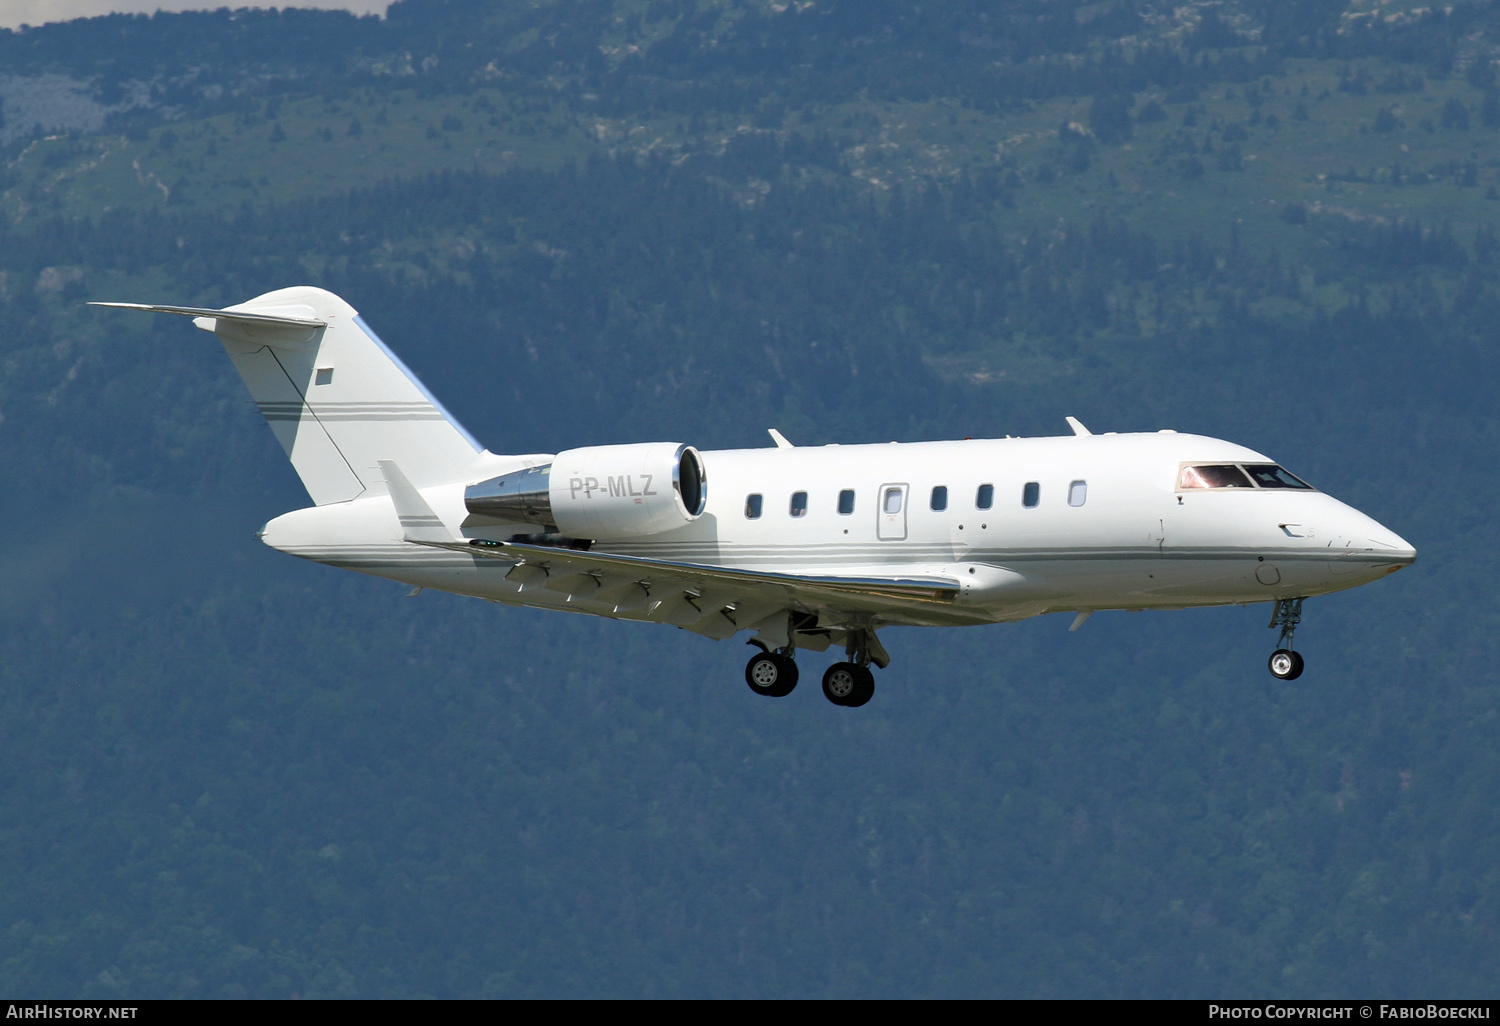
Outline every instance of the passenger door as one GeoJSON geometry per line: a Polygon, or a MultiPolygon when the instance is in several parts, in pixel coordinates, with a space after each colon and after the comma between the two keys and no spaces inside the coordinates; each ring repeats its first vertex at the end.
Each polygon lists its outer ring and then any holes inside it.
{"type": "Polygon", "coordinates": [[[877,497],[877,535],[880,540],[905,540],[907,536],[907,502],[909,486],[904,483],[889,483],[881,485],[877,497]]]}

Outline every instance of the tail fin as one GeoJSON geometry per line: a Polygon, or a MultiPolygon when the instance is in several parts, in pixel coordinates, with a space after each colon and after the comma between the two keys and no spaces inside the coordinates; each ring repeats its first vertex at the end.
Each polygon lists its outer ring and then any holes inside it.
{"type": "Polygon", "coordinates": [[[349,500],[367,492],[384,493],[388,488],[381,461],[397,463],[417,488],[463,479],[483,449],[424,387],[342,298],[324,290],[305,286],[277,290],[224,310],[118,304],[96,304],[192,315],[197,326],[217,334],[316,505],[349,500]]]}

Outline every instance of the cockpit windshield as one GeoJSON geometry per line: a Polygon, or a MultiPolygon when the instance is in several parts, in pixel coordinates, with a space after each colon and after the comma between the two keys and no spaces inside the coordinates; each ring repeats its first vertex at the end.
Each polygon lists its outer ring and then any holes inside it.
{"type": "Polygon", "coordinates": [[[1248,488],[1313,490],[1310,486],[1279,466],[1271,464],[1238,465],[1234,464],[1205,464],[1201,465],[1186,465],[1181,468],[1178,481],[1178,490],[1248,488]]]}
{"type": "Polygon", "coordinates": [[[1249,488],[1253,487],[1249,477],[1238,466],[1230,464],[1204,465],[1183,467],[1179,479],[1179,489],[1242,488],[1249,488]]]}
{"type": "Polygon", "coordinates": [[[1260,488],[1281,488],[1311,490],[1311,486],[1296,477],[1277,465],[1246,465],[1245,469],[1260,488]]]}

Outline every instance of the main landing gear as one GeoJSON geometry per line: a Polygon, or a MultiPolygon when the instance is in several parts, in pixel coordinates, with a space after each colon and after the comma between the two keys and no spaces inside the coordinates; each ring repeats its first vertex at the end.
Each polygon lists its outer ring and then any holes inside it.
{"type": "Polygon", "coordinates": [[[784,650],[773,652],[763,648],[746,663],[745,679],[753,692],[771,697],[783,697],[791,693],[798,681],[798,668],[790,654],[783,654],[784,650]]]}
{"type": "Polygon", "coordinates": [[[822,689],[826,698],[836,705],[856,707],[866,704],[874,694],[874,677],[869,668],[853,662],[838,662],[829,667],[822,678],[822,689]]]}
{"type": "Polygon", "coordinates": [[[1302,674],[1304,667],[1303,657],[1294,650],[1294,635],[1301,618],[1303,598],[1276,600],[1268,627],[1274,628],[1279,626],[1281,630],[1278,647],[1269,660],[1269,669],[1274,676],[1283,680],[1294,680],[1302,674]]]}
{"type": "Polygon", "coordinates": [[[876,638],[873,630],[860,629],[848,631],[846,646],[847,661],[836,663],[829,667],[823,676],[822,689],[826,698],[835,705],[857,707],[864,705],[873,697],[875,685],[873,675],[869,667],[871,662],[883,667],[889,663],[889,657],[876,638]]]}
{"type": "MultiPolygon", "coordinates": [[[[889,657],[871,629],[852,629],[847,632],[846,661],[836,663],[829,667],[822,678],[822,689],[826,698],[835,705],[850,707],[864,706],[872,698],[875,685],[870,663],[883,667],[889,663],[889,657]]],[[[783,697],[795,689],[799,674],[794,658],[795,650],[791,645],[773,651],[758,639],[748,642],[761,650],[750,658],[745,671],[746,682],[753,692],[771,697],[783,697]]]]}

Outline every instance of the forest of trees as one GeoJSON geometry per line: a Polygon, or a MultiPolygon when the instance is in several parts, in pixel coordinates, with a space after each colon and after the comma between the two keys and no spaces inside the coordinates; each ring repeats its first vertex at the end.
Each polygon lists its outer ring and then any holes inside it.
{"type": "Polygon", "coordinates": [[[1485,124],[1494,4],[1375,21],[1338,2],[1207,5],[1177,31],[1156,4],[619,2],[527,3],[403,0],[384,20],[302,11],[113,17],[0,35],[6,75],[70,75],[111,111],[99,128],[37,129],[0,149],[0,509],[0,991],[25,996],[180,997],[1488,995],[1500,970],[1500,621],[1494,595],[1500,245],[1485,188],[1500,167],[1500,132],[1485,124]],[[763,444],[772,425],[802,444],[1061,432],[1070,413],[1099,431],[1180,428],[1250,444],[1401,533],[1422,553],[1416,567],[1376,586],[1311,602],[1298,640],[1310,669],[1295,685],[1267,678],[1265,608],[1101,614],[1071,635],[1061,617],[985,629],[886,632],[894,659],[869,707],[839,711],[806,689],[773,704],[746,691],[740,647],[658,627],[501,608],[301,563],[264,548],[251,532],[307,499],[222,353],[201,332],[82,306],[89,299],[213,305],[300,282],[340,292],[489,449],[520,452],[669,437],[707,448],[763,444]],[[1030,155],[880,181],[857,173],[884,104],[917,104],[931,134],[962,130],[959,114],[1001,123],[1062,96],[1086,112],[1030,155]],[[1355,176],[1266,197],[1223,153],[1265,151],[1299,104],[1360,114],[1343,126],[1363,146],[1452,137],[1459,156],[1447,171],[1330,155],[1355,176]],[[286,163],[340,159],[412,106],[451,102],[423,140],[434,162],[424,173],[247,199],[213,177],[271,178],[286,163]],[[546,160],[484,161],[446,142],[512,117],[540,147],[610,111],[684,123],[682,147],[658,154],[578,143],[546,160]],[[180,174],[136,203],[83,205],[87,163],[118,140],[180,174]],[[1208,187],[1243,216],[1140,217],[1135,160],[1180,190],[1208,187]],[[1398,103],[1443,90],[1458,103],[1426,130],[1398,103]],[[236,129],[267,140],[263,166],[223,166],[236,129]],[[1334,83],[1323,107],[1282,80],[1289,66],[1334,83]],[[1396,206],[1401,191],[1454,197],[1456,217],[1396,206]],[[306,97],[340,107],[317,127],[292,114],[306,97]]]}

